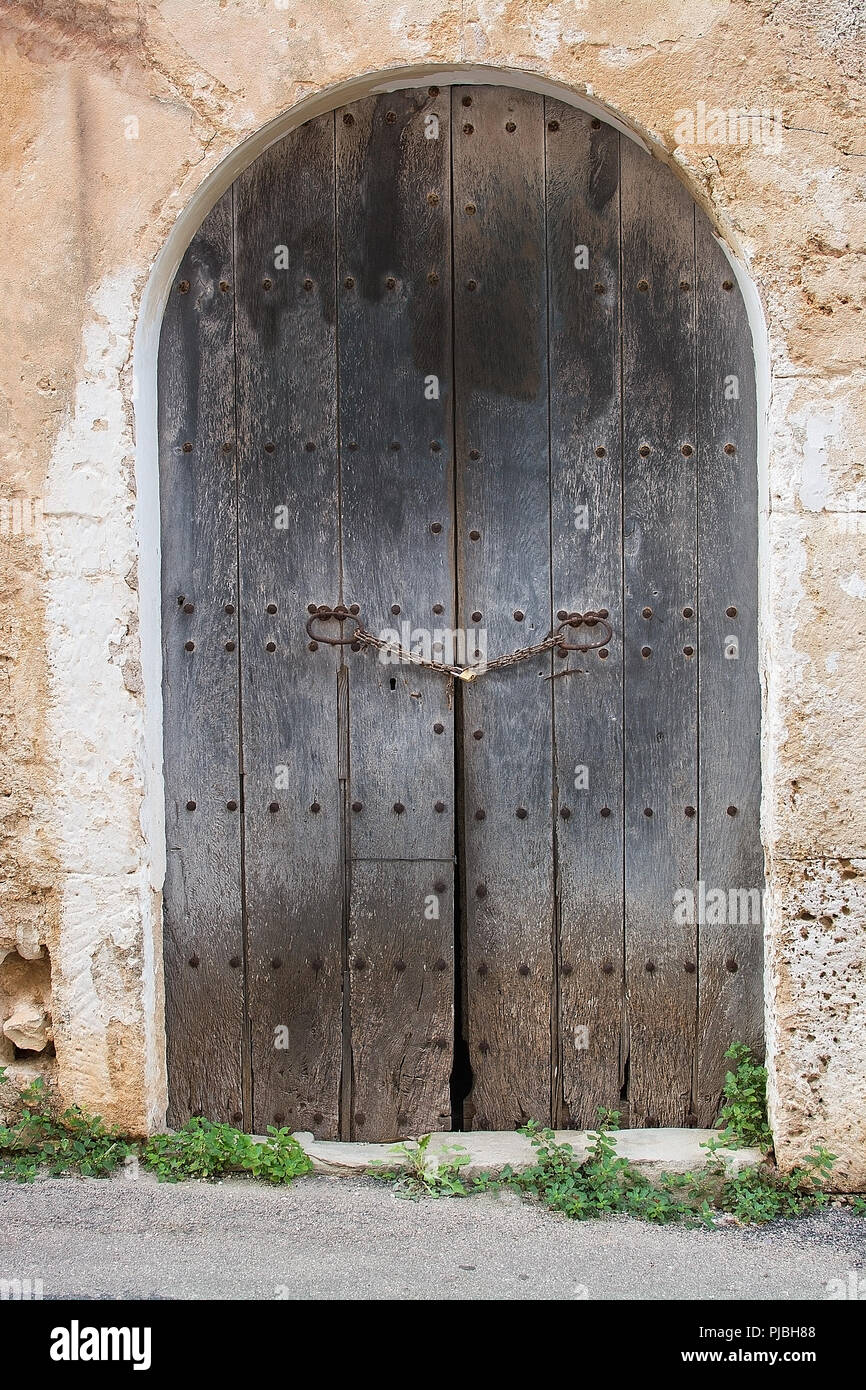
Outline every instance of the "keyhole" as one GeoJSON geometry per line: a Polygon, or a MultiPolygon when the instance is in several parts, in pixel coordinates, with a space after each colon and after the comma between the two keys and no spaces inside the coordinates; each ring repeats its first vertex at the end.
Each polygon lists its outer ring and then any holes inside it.
{"type": "Polygon", "coordinates": [[[391,691],[396,691],[397,682],[395,677],[391,677],[389,682],[391,691]]]}

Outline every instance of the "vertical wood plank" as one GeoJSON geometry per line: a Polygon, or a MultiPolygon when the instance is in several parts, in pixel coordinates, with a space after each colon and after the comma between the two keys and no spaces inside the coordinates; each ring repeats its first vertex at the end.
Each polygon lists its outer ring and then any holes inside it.
{"type": "Polygon", "coordinates": [[[723,1054],[732,1042],[745,1042],[761,1055],[763,1035],[761,892],[764,884],[760,824],[760,690],[758,678],[757,419],[753,349],[745,306],[730,266],[704,215],[696,214],[697,288],[698,473],[700,716],[699,882],[703,882],[704,922],[699,925],[699,1023],[696,1100],[698,1125],[712,1125],[717,1117],[726,1067],[723,1054]]]}
{"type": "Polygon", "coordinates": [[[554,612],[608,609],[614,637],[608,650],[556,660],[553,690],[558,800],[569,815],[558,822],[560,1043],[563,1086],[562,1125],[593,1126],[600,1106],[622,1110],[623,936],[622,552],[621,548],[619,134],[586,113],[550,99],[546,100],[547,246],[550,306],[551,487],[554,612]]]}
{"type": "MultiPolygon", "coordinates": [[[[550,548],[543,98],[497,87],[452,88],[454,209],[454,296],[458,494],[457,527],[460,624],[484,629],[491,658],[543,638],[550,629],[550,548]]],[[[531,1118],[547,1121],[551,1115],[551,1076],[554,898],[551,819],[552,795],[551,660],[546,657],[486,675],[464,688],[462,706],[466,964],[466,1026],[473,1085],[465,1116],[467,1127],[509,1129],[531,1118]]]]}
{"type": "Polygon", "coordinates": [[[236,1124],[242,1122],[243,999],[237,653],[226,648],[237,639],[236,506],[232,273],[232,191],[222,196],[195,236],[174,279],[162,325],[158,364],[163,652],[163,707],[167,864],[163,898],[170,1123],[180,1125],[193,1113],[236,1124]]]}
{"type": "Polygon", "coordinates": [[[353,1088],[353,1127],[356,1135],[380,1140],[451,1128],[449,1085],[453,1044],[453,862],[355,860],[351,867],[350,946],[353,1088]]]}
{"type": "MultiPolygon", "coordinates": [[[[363,625],[428,653],[454,626],[450,245],[450,131],[447,93],[425,88],[388,94],[349,106],[336,117],[340,408],[344,596],[347,604],[358,603],[363,625]]],[[[403,939],[407,981],[424,977],[426,941],[417,924],[424,917],[417,860],[454,860],[453,717],[444,678],[410,665],[386,663],[369,649],[349,657],[350,785],[349,827],[354,883],[363,897],[351,906],[352,931],[364,940],[364,954],[372,961],[392,959],[392,942],[403,939]],[[369,905],[378,899],[391,905],[391,914],[369,905]]],[[[448,1080],[452,1058],[453,938],[436,942],[437,959],[445,962],[433,988],[396,988],[392,968],[376,968],[356,981],[365,1007],[351,1006],[354,1093],[353,1133],[365,1139],[374,1123],[392,1126],[392,1136],[443,1126],[449,1111],[448,1080]],[[410,1046],[412,1089],[392,1050],[381,1045],[380,1019],[387,1018],[395,1040],[447,1038],[447,1048],[410,1046]]]]}
{"type": "Polygon", "coordinates": [[[621,141],[622,216],[624,549],[626,932],[626,980],[628,1013],[630,1122],[636,1126],[694,1124],[691,1096],[696,1023],[696,928],[674,921],[674,894],[693,885],[696,874],[697,783],[695,385],[694,362],[694,206],[685,188],[631,141],[621,141]]]}
{"type": "Polygon", "coordinates": [[[236,182],[236,248],[242,677],[248,985],[254,1080],[254,1126],[258,1133],[275,1124],[338,1137],[340,1095],[342,951],[341,788],[338,771],[336,648],[308,649],[307,605],[338,602],[339,574],[333,116],[312,120],[264,153],[236,182]]]}

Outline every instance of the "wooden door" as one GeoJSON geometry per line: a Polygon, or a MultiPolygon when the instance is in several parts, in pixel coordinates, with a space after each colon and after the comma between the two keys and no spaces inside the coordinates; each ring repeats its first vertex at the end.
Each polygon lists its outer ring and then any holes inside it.
{"type": "Polygon", "coordinates": [[[603,1105],[632,1125],[711,1124],[717,1111],[728,1044],[761,1041],[759,766],[756,425],[752,347],[743,301],[709,225],[670,170],[589,114],[532,92],[469,86],[413,89],[364,100],[308,123],[272,146],[226,192],[198,231],[175,277],[163,325],[159,365],[167,872],[164,901],[171,1120],[198,1113],[263,1130],[272,1123],[331,1137],[385,1139],[449,1128],[511,1128],[528,1120],[590,1126],[603,1105]],[[543,643],[569,613],[604,612],[587,652],[552,645],[501,668],[495,658],[543,643]],[[391,650],[350,641],[358,622],[391,650]],[[484,665],[468,682],[435,668],[484,665]]]}

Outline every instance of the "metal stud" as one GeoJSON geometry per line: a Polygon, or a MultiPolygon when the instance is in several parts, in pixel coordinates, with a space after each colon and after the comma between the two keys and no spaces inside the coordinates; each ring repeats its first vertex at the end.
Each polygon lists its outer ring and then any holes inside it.
{"type": "Polygon", "coordinates": [[[638,452],[640,456],[646,458],[650,453],[650,447],[646,444],[642,444],[639,448],[638,452]]]}
{"type": "Polygon", "coordinates": [[[447,891],[447,884],[443,881],[439,880],[434,883],[434,889],[437,893],[441,893],[447,891]]]}
{"type": "Polygon", "coordinates": [[[234,641],[229,641],[225,643],[225,650],[228,652],[233,652],[235,649],[235,645],[234,641]]]}
{"type": "Polygon", "coordinates": [[[694,648],[691,646],[685,646],[683,650],[684,655],[689,658],[694,655],[694,648]]]}
{"type": "Polygon", "coordinates": [[[611,815],[611,809],[605,806],[601,808],[600,813],[601,818],[609,818],[611,815]]]}
{"type": "Polygon", "coordinates": [[[406,967],[405,962],[401,959],[399,959],[394,962],[394,968],[397,973],[401,973],[405,971],[406,967]]]}
{"type": "Polygon", "coordinates": [[[647,961],[645,966],[645,970],[649,973],[653,973],[656,968],[655,964],[651,961],[647,961]]]}
{"type": "Polygon", "coordinates": [[[233,800],[229,800],[226,804],[228,810],[232,812],[236,811],[238,807],[237,801],[233,800]]]}
{"type": "Polygon", "coordinates": [[[561,972],[563,976],[568,977],[573,973],[573,965],[569,962],[564,962],[561,968],[561,972]]]}
{"type": "Polygon", "coordinates": [[[277,606],[272,603],[268,604],[266,609],[267,613],[272,615],[277,613],[277,606]]]}
{"type": "Polygon", "coordinates": [[[600,446],[596,448],[595,453],[598,458],[602,458],[606,456],[606,450],[604,446],[600,446]]]}
{"type": "Polygon", "coordinates": [[[182,451],[185,453],[189,453],[193,451],[193,446],[191,442],[187,441],[182,445],[182,451]]]}
{"type": "Polygon", "coordinates": [[[440,734],[444,732],[444,724],[438,721],[432,726],[434,734],[440,734]]]}
{"type": "Polygon", "coordinates": [[[477,885],[475,890],[476,896],[480,899],[486,898],[488,891],[486,885],[482,883],[477,885]]]}
{"type": "Polygon", "coordinates": [[[187,811],[195,811],[197,803],[193,800],[187,800],[186,807],[187,811]]]}
{"type": "Polygon", "coordinates": [[[235,606],[230,603],[224,606],[224,612],[229,615],[233,615],[235,611],[235,606]]]}
{"type": "Polygon", "coordinates": [[[560,808],[559,814],[562,819],[566,820],[570,819],[571,815],[571,811],[569,807],[564,806],[560,808]]]}
{"type": "Polygon", "coordinates": [[[190,603],[184,603],[182,610],[185,614],[191,614],[194,610],[194,604],[190,603]]]}
{"type": "Polygon", "coordinates": [[[270,813],[275,813],[279,811],[280,807],[278,802],[272,801],[269,805],[268,809],[270,813]]]}
{"type": "Polygon", "coordinates": [[[738,964],[736,960],[732,958],[728,958],[726,961],[726,969],[731,973],[735,973],[738,968],[738,964]]]}
{"type": "Polygon", "coordinates": [[[738,812],[738,808],[732,804],[727,807],[727,815],[730,817],[736,816],[738,812]]]}
{"type": "Polygon", "coordinates": [[[271,960],[271,968],[275,970],[279,970],[282,965],[282,961],[280,957],[276,957],[271,960]]]}
{"type": "Polygon", "coordinates": [[[441,452],[442,447],[441,442],[437,440],[433,440],[430,444],[431,453],[432,452],[436,453],[441,452]]]}
{"type": "Polygon", "coordinates": [[[513,617],[515,621],[520,622],[524,620],[525,616],[524,612],[518,609],[513,612],[513,617]]]}
{"type": "Polygon", "coordinates": [[[311,804],[310,809],[311,813],[318,814],[321,810],[321,805],[315,801],[311,804]]]}
{"type": "Polygon", "coordinates": [[[479,741],[484,737],[483,730],[474,730],[472,736],[474,740],[479,741]]]}
{"type": "Polygon", "coordinates": [[[405,810],[404,804],[398,801],[393,804],[393,810],[395,814],[402,814],[405,810]]]}
{"type": "Polygon", "coordinates": [[[432,612],[436,615],[440,615],[443,613],[444,609],[443,605],[439,603],[433,605],[432,612]]]}
{"type": "Polygon", "coordinates": [[[685,961],[684,964],[684,970],[688,973],[695,973],[696,967],[695,963],[691,961],[685,961]]]}
{"type": "Polygon", "coordinates": [[[352,802],[352,812],[359,813],[363,808],[363,803],[359,801],[352,802]]]}
{"type": "Polygon", "coordinates": [[[235,955],[230,958],[229,963],[231,968],[236,969],[240,968],[241,964],[241,958],[237,955],[235,955]]]}
{"type": "Polygon", "coordinates": [[[195,648],[195,642],[189,641],[184,644],[186,651],[193,651],[195,648]]]}
{"type": "MultiPolygon", "coordinates": [[[[443,529],[442,524],[437,522],[431,523],[431,532],[437,535],[441,533],[443,529]]],[[[434,606],[433,612],[437,612],[437,606],[440,613],[442,610],[441,605],[434,606]]]]}
{"type": "Polygon", "coordinates": [[[269,642],[265,644],[265,648],[267,652],[272,653],[276,650],[276,644],[273,642],[269,642]]]}
{"type": "Polygon", "coordinates": [[[695,806],[687,805],[684,810],[685,817],[692,818],[696,815],[696,811],[695,806]]]}
{"type": "Polygon", "coordinates": [[[441,801],[434,802],[434,808],[433,808],[436,813],[443,813],[445,810],[445,803],[441,801]]]}
{"type": "Polygon", "coordinates": [[[648,607],[644,607],[642,610],[642,618],[648,619],[652,617],[653,613],[652,608],[648,607]]]}
{"type": "Polygon", "coordinates": [[[198,968],[200,962],[199,957],[195,954],[188,959],[189,966],[193,968],[198,968]]]}
{"type": "Polygon", "coordinates": [[[530,975],[530,968],[527,964],[523,963],[518,967],[518,974],[524,978],[530,975]]]}
{"type": "Polygon", "coordinates": [[[486,817],[486,813],[481,807],[475,813],[475,819],[478,821],[483,821],[486,817]]]}
{"type": "Polygon", "coordinates": [[[649,807],[645,808],[643,813],[645,817],[650,818],[653,816],[653,809],[649,807]]]}
{"type": "Polygon", "coordinates": [[[482,619],[482,614],[480,610],[476,610],[471,613],[471,618],[473,622],[480,622],[482,619]]]}
{"type": "Polygon", "coordinates": [[[733,618],[737,616],[738,612],[737,608],[734,606],[729,606],[726,610],[726,614],[729,618],[733,618]]]}
{"type": "Polygon", "coordinates": [[[609,961],[604,961],[601,967],[602,972],[608,975],[612,974],[614,970],[613,964],[609,961]]]}
{"type": "Polygon", "coordinates": [[[649,658],[651,655],[651,648],[647,646],[641,647],[641,654],[643,658],[649,658]]]}
{"type": "Polygon", "coordinates": [[[517,808],[515,813],[517,818],[522,820],[527,818],[528,812],[526,808],[521,806],[517,808]]]}

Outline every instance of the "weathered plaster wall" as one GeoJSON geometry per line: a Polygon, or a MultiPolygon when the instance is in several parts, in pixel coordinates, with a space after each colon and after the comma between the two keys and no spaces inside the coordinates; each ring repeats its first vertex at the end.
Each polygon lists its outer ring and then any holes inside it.
{"type": "Polygon", "coordinates": [[[135,1128],[158,1122],[164,1105],[159,924],[161,865],[154,753],[159,714],[144,699],[140,572],[154,572],[154,543],[135,494],[151,485],[135,447],[147,430],[133,404],[133,339],[152,266],[182,210],[242,141],[293,107],[365,73],[468,64],[534,74],[600,100],[671,158],[748,267],[765,311],[772,386],[767,432],[763,552],[765,679],[765,831],[773,896],[767,976],[774,1117],[779,1155],[788,1163],[820,1141],[837,1153],[842,1183],[866,1187],[866,794],[866,691],[861,658],[866,610],[863,333],[866,136],[863,119],[866,12],[861,0],[560,0],[423,0],[401,5],[374,0],[7,0],[2,11],[2,195],[7,230],[0,246],[6,349],[0,356],[0,419],[3,425],[2,499],[45,499],[41,533],[0,536],[3,756],[0,837],[6,862],[0,906],[0,955],[17,943],[23,960],[50,951],[57,1075],[64,1094],[135,1128]],[[779,109],[784,127],[771,145],[677,144],[678,111],[707,106],[779,109]]]}

